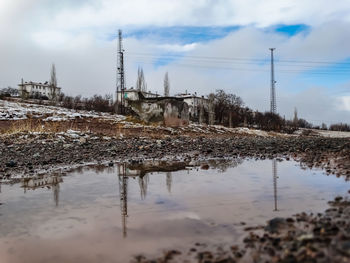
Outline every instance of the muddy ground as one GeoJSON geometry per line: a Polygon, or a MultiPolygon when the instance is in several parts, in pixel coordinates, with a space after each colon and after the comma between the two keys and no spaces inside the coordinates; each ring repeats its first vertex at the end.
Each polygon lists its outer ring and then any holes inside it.
{"type": "Polygon", "coordinates": [[[271,158],[291,158],[299,161],[304,165],[310,167],[321,167],[328,173],[333,173],[350,179],[350,140],[345,138],[330,138],[299,136],[287,136],[269,137],[236,135],[230,137],[226,135],[214,137],[210,136],[163,136],[159,138],[139,137],[132,136],[126,137],[110,137],[88,133],[70,131],[72,132],[43,134],[39,133],[21,133],[0,136],[0,175],[3,180],[21,176],[30,176],[40,171],[48,171],[58,166],[75,165],[83,164],[87,162],[120,161],[127,161],[149,159],[163,159],[173,161],[195,162],[197,160],[212,158],[245,157],[262,159],[271,158]]]}
{"type": "MultiPolygon", "coordinates": [[[[325,173],[341,176],[346,180],[350,179],[350,139],[342,138],[326,138],[310,136],[272,136],[264,137],[260,136],[224,134],[220,135],[208,134],[175,134],[142,132],[142,135],[131,133],[127,136],[120,134],[116,136],[109,136],[87,132],[68,131],[57,133],[18,133],[0,136],[0,178],[3,183],[12,183],[20,181],[22,177],[33,176],[39,172],[57,171],[66,166],[82,165],[89,162],[100,163],[105,162],[111,164],[120,161],[127,161],[131,163],[139,163],[146,159],[161,159],[169,161],[180,161],[188,165],[214,158],[236,158],[234,157],[265,159],[279,158],[299,160],[301,165],[309,168],[316,167],[324,169],[325,173]]],[[[268,222],[266,226],[247,226],[247,236],[244,240],[244,244],[238,245],[232,244],[230,250],[207,251],[199,245],[189,249],[188,253],[194,253],[198,262],[350,262],[350,201],[345,197],[338,197],[324,214],[308,215],[304,213],[286,218],[276,218],[268,222]]],[[[186,252],[172,250],[154,259],[147,259],[141,255],[135,258],[134,262],[169,262],[176,261],[177,256],[186,252]]]]}

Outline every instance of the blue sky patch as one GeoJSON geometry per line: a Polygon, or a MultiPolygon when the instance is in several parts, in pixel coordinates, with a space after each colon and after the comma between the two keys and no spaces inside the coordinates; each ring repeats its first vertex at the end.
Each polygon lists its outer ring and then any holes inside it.
{"type": "Polygon", "coordinates": [[[289,36],[293,36],[302,32],[304,33],[308,33],[311,27],[305,24],[297,24],[293,25],[279,25],[275,27],[274,28],[275,31],[289,36]]]}
{"type": "MultiPolygon", "coordinates": [[[[165,44],[176,44],[183,45],[201,42],[207,42],[225,37],[232,32],[236,31],[242,27],[237,26],[213,27],[182,26],[173,26],[171,27],[162,27],[132,28],[127,28],[123,30],[123,34],[124,38],[133,37],[131,38],[152,40],[155,42],[165,44]]],[[[184,52],[167,52],[162,54],[157,58],[154,61],[153,65],[155,68],[169,64],[177,60],[182,58],[185,54],[184,52]]],[[[116,40],[116,34],[111,34],[108,38],[108,40],[116,40]]]]}
{"type": "Polygon", "coordinates": [[[143,38],[152,39],[161,42],[166,43],[189,44],[199,42],[206,42],[217,39],[222,38],[226,36],[233,31],[237,31],[240,27],[238,26],[216,27],[204,27],[182,26],[176,26],[172,27],[152,27],[130,30],[125,30],[125,37],[134,37],[138,39],[145,39],[143,38]]]}

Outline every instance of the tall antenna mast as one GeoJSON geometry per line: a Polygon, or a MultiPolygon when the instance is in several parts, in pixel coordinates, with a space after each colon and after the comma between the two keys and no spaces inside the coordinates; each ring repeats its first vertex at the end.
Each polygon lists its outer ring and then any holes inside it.
{"type": "Polygon", "coordinates": [[[271,54],[271,83],[270,100],[270,112],[272,113],[276,113],[277,108],[276,103],[275,84],[276,82],[274,78],[274,63],[273,50],[274,52],[275,48],[270,48],[271,54]]]}
{"type": "Polygon", "coordinates": [[[124,51],[122,45],[122,32],[120,29],[118,32],[118,43],[117,64],[117,80],[116,84],[117,100],[116,98],[117,106],[117,112],[121,114],[125,114],[125,102],[124,93],[125,89],[124,68],[124,51]]]}

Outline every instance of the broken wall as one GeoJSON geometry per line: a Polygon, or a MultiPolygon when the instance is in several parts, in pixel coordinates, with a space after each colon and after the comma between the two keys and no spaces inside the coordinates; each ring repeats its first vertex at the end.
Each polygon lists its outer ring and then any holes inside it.
{"type": "Polygon", "coordinates": [[[166,126],[171,127],[186,126],[189,122],[189,109],[188,105],[184,101],[172,99],[144,99],[146,100],[130,101],[128,103],[134,113],[143,121],[150,123],[161,123],[166,126]]]}

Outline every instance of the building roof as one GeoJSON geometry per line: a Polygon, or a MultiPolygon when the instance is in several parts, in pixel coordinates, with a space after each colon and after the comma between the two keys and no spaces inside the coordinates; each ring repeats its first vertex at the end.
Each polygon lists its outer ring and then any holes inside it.
{"type": "MultiPolygon", "coordinates": [[[[26,82],[18,84],[18,86],[22,86],[35,85],[45,87],[51,87],[51,86],[47,80],[45,83],[38,82],[34,82],[30,81],[28,82],[26,82]]],[[[61,89],[61,87],[56,87],[57,89],[61,89]]]]}

